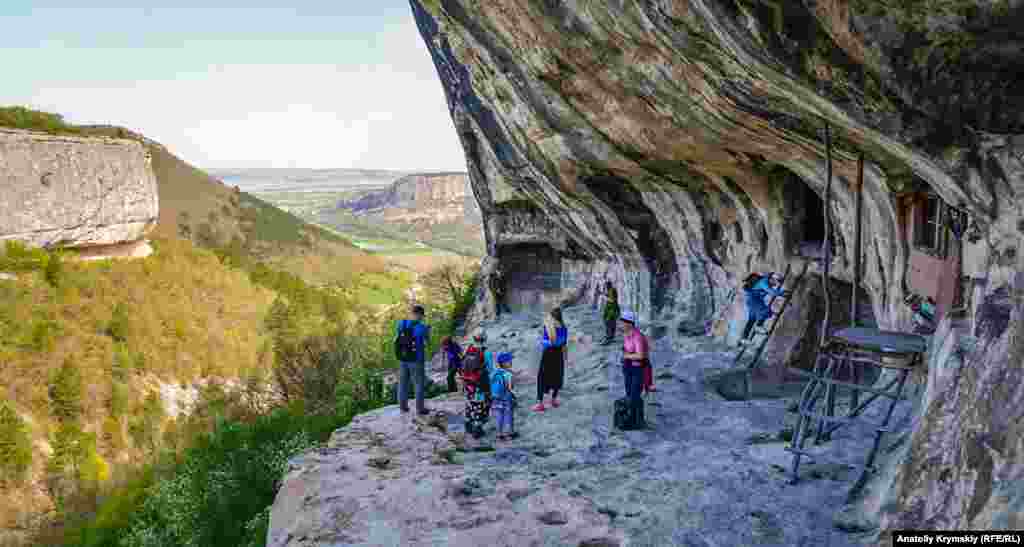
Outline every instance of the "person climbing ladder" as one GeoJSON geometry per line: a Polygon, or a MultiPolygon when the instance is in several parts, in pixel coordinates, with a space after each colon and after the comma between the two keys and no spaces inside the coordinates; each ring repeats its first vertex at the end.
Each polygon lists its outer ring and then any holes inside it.
{"type": "Polygon", "coordinates": [[[745,340],[751,337],[754,327],[763,325],[765,321],[771,317],[773,313],[765,299],[771,296],[783,296],[787,292],[781,287],[782,279],[779,273],[773,273],[763,276],[755,272],[749,275],[744,282],[743,288],[745,292],[748,317],[741,339],[745,340]]]}

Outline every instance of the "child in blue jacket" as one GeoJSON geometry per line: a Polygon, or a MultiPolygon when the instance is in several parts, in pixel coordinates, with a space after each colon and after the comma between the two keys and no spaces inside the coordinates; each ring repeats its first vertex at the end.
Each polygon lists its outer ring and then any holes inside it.
{"type": "Polygon", "coordinates": [[[517,436],[514,430],[514,411],[516,404],[512,374],[510,369],[512,358],[511,353],[501,353],[496,358],[497,364],[490,369],[490,376],[492,400],[492,410],[495,416],[497,429],[497,440],[502,441],[511,439],[517,436]]]}

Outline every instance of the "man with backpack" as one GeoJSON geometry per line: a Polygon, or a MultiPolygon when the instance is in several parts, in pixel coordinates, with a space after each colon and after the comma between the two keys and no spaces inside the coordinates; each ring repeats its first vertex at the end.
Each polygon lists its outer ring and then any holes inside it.
{"type": "Polygon", "coordinates": [[[430,412],[425,406],[425,395],[426,373],[425,369],[426,351],[426,346],[430,336],[430,327],[423,322],[425,311],[419,304],[412,307],[412,318],[398,322],[395,344],[396,356],[400,362],[399,389],[398,399],[400,408],[403,413],[409,412],[408,404],[410,380],[415,384],[416,407],[419,415],[425,415],[430,412]]]}
{"type": "Polygon", "coordinates": [[[782,296],[787,293],[782,287],[782,278],[777,272],[769,275],[763,275],[753,272],[744,281],[743,288],[745,292],[748,315],[748,319],[743,332],[742,339],[748,339],[752,333],[755,326],[760,326],[774,314],[765,299],[771,296],[782,296]]]}

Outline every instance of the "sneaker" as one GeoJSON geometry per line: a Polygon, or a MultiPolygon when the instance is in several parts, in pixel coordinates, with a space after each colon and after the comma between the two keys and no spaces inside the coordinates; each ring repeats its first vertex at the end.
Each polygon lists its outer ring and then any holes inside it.
{"type": "Polygon", "coordinates": [[[560,405],[559,401],[556,398],[552,398],[550,405],[555,408],[559,407],[560,405]]]}
{"type": "Polygon", "coordinates": [[[407,413],[411,410],[409,408],[405,407],[400,407],[400,412],[403,413],[407,413]]]}
{"type": "Polygon", "coordinates": [[[432,410],[424,408],[417,411],[418,415],[424,416],[428,415],[432,412],[430,411],[432,410]]]}
{"type": "Polygon", "coordinates": [[[546,409],[545,405],[542,402],[532,407],[532,410],[539,412],[544,412],[546,409]]]}

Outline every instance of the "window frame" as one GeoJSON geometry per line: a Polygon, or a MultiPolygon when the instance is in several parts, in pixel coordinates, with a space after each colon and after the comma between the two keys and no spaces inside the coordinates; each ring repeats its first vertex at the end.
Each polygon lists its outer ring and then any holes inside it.
{"type": "Polygon", "coordinates": [[[948,208],[945,203],[937,194],[929,193],[916,204],[915,211],[914,236],[913,241],[915,249],[941,259],[947,258],[949,247],[949,235],[945,220],[948,208]],[[929,210],[932,203],[934,203],[934,216],[929,216],[929,210]]]}

